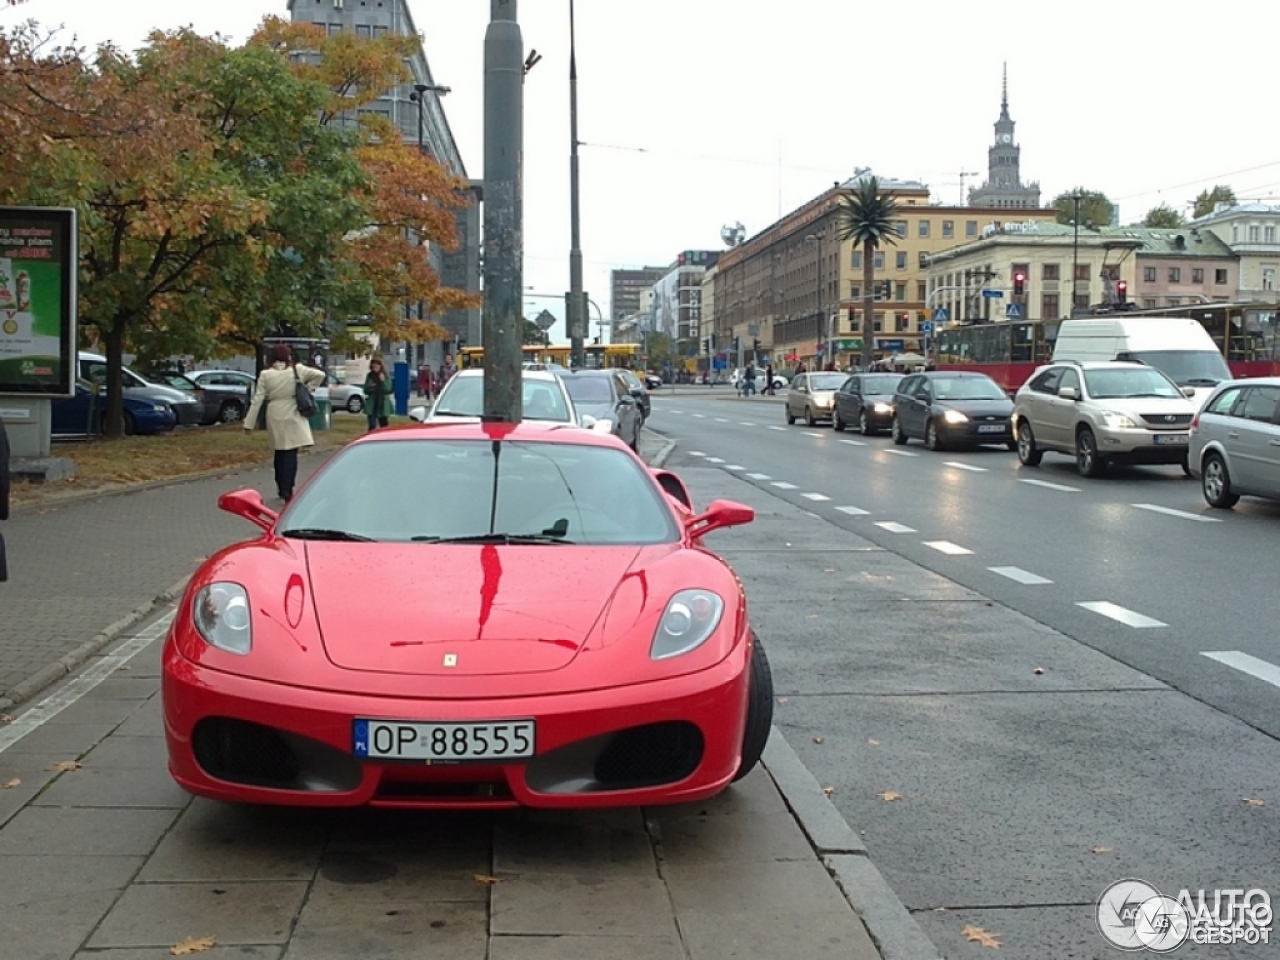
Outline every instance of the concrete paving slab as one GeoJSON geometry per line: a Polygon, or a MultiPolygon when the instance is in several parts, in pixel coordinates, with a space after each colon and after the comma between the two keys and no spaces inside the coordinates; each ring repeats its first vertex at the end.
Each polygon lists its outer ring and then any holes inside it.
{"type": "MultiPolygon", "coordinates": [[[[216,946],[209,950],[196,955],[198,960],[282,960],[284,947],[279,946],[245,945],[216,946]]],[[[172,960],[172,955],[168,947],[132,948],[88,949],[77,952],[72,960],[172,960]]]]}
{"type": "Polygon", "coordinates": [[[824,866],[814,858],[802,861],[770,861],[748,866],[736,865],[728,868],[722,863],[665,864],[663,869],[677,914],[694,913],[734,914],[746,911],[811,913],[838,912],[849,908],[824,866]]]}
{"type": "Polygon", "coordinates": [[[680,804],[648,808],[649,815],[660,814],[668,817],[700,814],[733,817],[763,815],[787,812],[788,807],[765,769],[758,768],[714,798],[697,803],[680,804]]]}
{"type": "Polygon", "coordinates": [[[669,816],[658,808],[649,814],[660,841],[660,855],[664,864],[664,873],[670,866],[712,863],[733,864],[729,869],[749,871],[757,861],[812,860],[814,853],[805,835],[789,812],[733,817],[693,814],[669,816]]]}
{"type": "Polygon", "coordinates": [[[543,873],[606,877],[658,875],[651,840],[639,815],[635,816],[629,828],[544,820],[535,814],[528,818],[500,820],[495,831],[493,864],[496,875],[543,873]]]}
{"type": "Polygon", "coordinates": [[[6,916],[8,911],[26,905],[41,903],[50,905],[77,900],[87,895],[97,893],[114,893],[126,887],[144,861],[141,856],[105,856],[89,858],[45,855],[2,855],[0,859],[0,903],[6,916]]]}
{"type": "Polygon", "coordinates": [[[495,935],[585,935],[674,936],[676,931],[667,889],[657,877],[609,877],[533,873],[506,877],[491,889],[490,930],[495,935]]]}
{"type": "Polygon", "coordinates": [[[466,845],[439,845],[426,849],[409,849],[384,845],[344,850],[325,850],[311,894],[312,901],[326,900],[335,903],[372,901],[390,903],[415,900],[468,902],[488,900],[488,888],[474,878],[489,875],[492,869],[488,842],[466,845]]]}
{"type": "Polygon", "coordinates": [[[876,960],[879,954],[857,915],[847,907],[841,910],[797,913],[792,911],[745,911],[733,913],[681,912],[679,922],[691,960],[776,960],[781,957],[793,957],[814,960],[825,958],[844,960],[876,960]]]}
{"type": "Polygon", "coordinates": [[[349,902],[340,906],[330,903],[309,903],[298,922],[287,951],[288,960],[432,960],[488,960],[488,946],[486,905],[482,903],[425,902],[419,898],[401,902],[375,903],[363,901],[349,902]]]}
{"type": "Polygon", "coordinates": [[[37,854],[95,857],[112,857],[149,854],[180,811],[167,809],[65,808],[29,806],[11,819],[0,833],[0,856],[18,854],[32,855],[37,854]]]}
{"type": "Polygon", "coordinates": [[[387,846],[420,852],[468,850],[478,843],[489,850],[493,824],[493,813],[479,811],[434,811],[369,809],[334,810],[331,816],[331,831],[330,850],[364,849],[387,846]]]}
{"type": "Polygon", "coordinates": [[[82,699],[63,710],[48,720],[48,725],[61,725],[65,724],[82,725],[110,724],[113,728],[123,722],[141,706],[137,700],[96,700],[82,699]]]}
{"type": "Polygon", "coordinates": [[[166,768],[141,769],[85,768],[59,777],[55,783],[34,801],[35,806],[158,808],[183,809],[190,803],[193,798],[174,783],[166,768]]]}
{"type": "Polygon", "coordinates": [[[117,736],[134,737],[164,737],[162,705],[161,698],[157,695],[146,701],[113,731],[117,736]]]}
{"type": "Polygon", "coordinates": [[[495,936],[490,939],[489,960],[687,960],[687,955],[676,937],[624,937],[571,935],[573,936],[495,936]]]}
{"type": "Polygon", "coordinates": [[[155,678],[135,676],[131,671],[122,672],[117,671],[115,675],[103,680],[85,695],[84,700],[89,702],[105,700],[148,700],[157,694],[158,685],[155,678]]]}
{"type": "Polygon", "coordinates": [[[0,754],[0,763],[6,754],[38,754],[51,760],[73,759],[84,755],[107,736],[116,727],[117,723],[79,724],[56,724],[49,722],[27,733],[0,754]]]}
{"type": "Polygon", "coordinates": [[[95,746],[82,760],[86,768],[125,770],[149,770],[167,767],[167,751],[163,739],[154,737],[128,737],[113,734],[95,746]]]}
{"type": "Polygon", "coordinates": [[[25,903],[12,908],[6,907],[3,913],[3,937],[0,955],[9,960],[65,960],[77,951],[118,896],[115,890],[91,890],[71,898],[25,903]]]}
{"type": "Polygon", "coordinates": [[[259,882],[255,883],[137,883],[129,887],[103,920],[86,946],[93,947],[166,947],[188,937],[212,936],[223,945],[286,943],[307,891],[306,883],[259,882]]]}

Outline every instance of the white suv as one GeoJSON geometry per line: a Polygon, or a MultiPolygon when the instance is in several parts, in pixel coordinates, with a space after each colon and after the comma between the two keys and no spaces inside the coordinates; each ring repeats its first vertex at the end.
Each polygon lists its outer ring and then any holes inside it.
{"type": "Polygon", "coordinates": [[[1160,370],[1137,362],[1056,362],[1038,369],[1015,395],[1013,421],[1019,459],[1026,466],[1037,466],[1046,450],[1074,456],[1079,474],[1088,477],[1099,476],[1110,462],[1181,465],[1186,472],[1190,424],[1196,412],[1192,387],[1181,388],[1160,370]]]}

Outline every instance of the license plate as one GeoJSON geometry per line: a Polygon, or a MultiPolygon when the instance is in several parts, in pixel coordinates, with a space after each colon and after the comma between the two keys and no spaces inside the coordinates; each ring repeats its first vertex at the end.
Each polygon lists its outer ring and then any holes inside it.
{"type": "Polygon", "coordinates": [[[531,719],[499,721],[444,723],[365,719],[354,721],[354,755],[375,759],[395,759],[447,763],[520,760],[533,757],[535,750],[535,721],[531,719]]]}
{"type": "Polygon", "coordinates": [[[1006,432],[1007,428],[1004,424],[982,424],[978,426],[978,433],[999,433],[1006,432]]]}
{"type": "Polygon", "coordinates": [[[1189,434],[1180,434],[1157,434],[1155,437],[1155,443],[1159,445],[1187,445],[1189,442],[1189,434]]]}

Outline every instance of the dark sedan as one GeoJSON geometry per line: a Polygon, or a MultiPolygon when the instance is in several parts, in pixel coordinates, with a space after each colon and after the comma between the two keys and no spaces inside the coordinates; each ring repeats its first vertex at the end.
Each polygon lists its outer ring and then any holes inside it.
{"type": "Polygon", "coordinates": [[[642,410],[628,383],[618,370],[591,369],[565,372],[560,375],[579,415],[587,415],[610,423],[612,433],[633,449],[637,450],[643,419],[642,410]]]}
{"type": "Polygon", "coordinates": [[[885,373],[861,373],[850,376],[836,393],[833,426],[836,431],[842,431],[853,425],[862,435],[870,435],[890,428],[893,416],[893,398],[897,387],[905,375],[885,373]]]}
{"type": "Polygon", "coordinates": [[[950,446],[976,446],[981,444],[1002,443],[1012,450],[1017,448],[1011,424],[1013,404],[1006,392],[993,380],[984,374],[956,371],[933,371],[907,375],[899,384],[894,397],[891,430],[895,444],[902,445],[912,438],[921,439],[929,450],[938,450],[950,446]]]}
{"type": "MultiPolygon", "coordinates": [[[[75,396],[51,400],[51,436],[56,439],[71,439],[95,436],[102,432],[107,399],[104,391],[95,395],[95,384],[82,379],[77,381],[75,396]]],[[[125,435],[152,434],[171,431],[177,422],[174,409],[162,401],[126,394],[123,401],[123,423],[125,435]]]]}

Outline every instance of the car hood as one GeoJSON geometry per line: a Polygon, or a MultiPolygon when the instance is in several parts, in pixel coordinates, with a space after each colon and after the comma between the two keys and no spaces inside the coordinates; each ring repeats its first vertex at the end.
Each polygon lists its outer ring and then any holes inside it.
{"type": "Polygon", "coordinates": [[[1139,416],[1149,419],[1153,416],[1166,415],[1180,415],[1184,418],[1195,413],[1199,408],[1195,400],[1181,397],[1137,397],[1115,398],[1091,398],[1088,402],[1089,406],[1095,409],[1121,412],[1128,415],[1139,416]]]}
{"type": "Polygon", "coordinates": [[[583,403],[575,401],[574,405],[580,419],[583,415],[589,415],[598,420],[605,419],[618,420],[618,414],[612,403],[583,403]]]}
{"type": "Polygon", "coordinates": [[[195,403],[199,402],[195,395],[172,388],[156,384],[148,384],[144,386],[132,386],[126,388],[126,393],[135,397],[140,397],[171,404],[184,403],[195,403]]]}
{"type": "Polygon", "coordinates": [[[935,401],[933,405],[935,409],[948,409],[957,411],[971,417],[991,416],[996,417],[1007,417],[1011,415],[1013,410],[1013,402],[1007,398],[994,398],[992,399],[964,399],[935,401]]]}
{"type": "Polygon", "coordinates": [[[641,550],[627,547],[575,548],[565,546],[441,545],[340,544],[313,542],[306,545],[307,564],[322,643],[331,662],[342,668],[355,671],[429,676],[504,675],[546,672],[563,668],[575,658],[641,550]]]}

